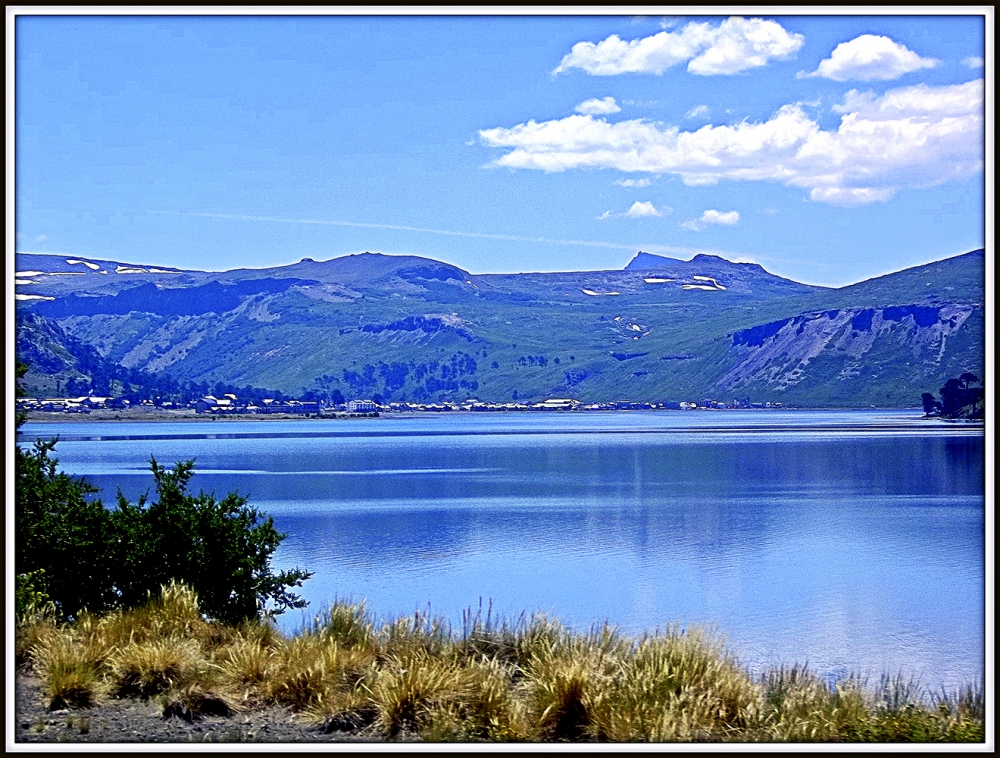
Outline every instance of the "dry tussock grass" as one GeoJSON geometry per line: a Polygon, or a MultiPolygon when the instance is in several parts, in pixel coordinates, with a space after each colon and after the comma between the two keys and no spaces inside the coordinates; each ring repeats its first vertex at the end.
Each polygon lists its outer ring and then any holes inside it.
{"type": "Polygon", "coordinates": [[[668,628],[665,633],[633,641],[607,626],[579,635],[540,615],[511,625],[469,613],[458,636],[444,621],[419,613],[378,626],[363,606],[338,603],[318,614],[297,637],[284,637],[271,622],[249,621],[237,626],[223,626],[202,618],[194,591],[173,583],[142,607],[99,617],[83,613],[72,623],[59,623],[52,608],[35,608],[17,620],[15,647],[19,664],[30,666],[42,676],[50,707],[87,707],[106,697],[159,697],[165,714],[191,719],[207,714],[228,715],[241,708],[284,705],[325,730],[349,730],[372,739],[419,739],[437,741],[765,741],[769,742],[886,741],[983,741],[985,712],[982,686],[928,698],[915,681],[885,677],[873,688],[855,677],[830,686],[804,667],[780,668],[755,681],[727,654],[721,642],[706,633],[668,628]]]}
{"type": "Polygon", "coordinates": [[[74,707],[88,707],[96,702],[102,689],[97,667],[85,647],[68,635],[51,634],[45,637],[31,650],[31,660],[44,680],[44,691],[51,709],[74,707]]]}

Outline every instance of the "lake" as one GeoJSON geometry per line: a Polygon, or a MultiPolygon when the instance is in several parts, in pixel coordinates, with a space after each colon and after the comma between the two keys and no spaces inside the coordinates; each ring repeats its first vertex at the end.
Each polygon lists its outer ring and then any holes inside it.
{"type": "MultiPolygon", "coordinates": [[[[934,689],[984,678],[984,437],[982,429],[920,419],[917,411],[772,411],[441,414],[341,420],[27,423],[20,438],[61,435],[56,452],[63,470],[88,477],[110,506],[118,487],[132,500],[153,485],[147,459],[169,464],[195,457],[194,489],[245,494],[289,535],[274,558],[276,567],[302,566],[317,573],[302,588],[313,612],[335,598],[363,600],[381,617],[429,609],[460,626],[462,609],[482,606],[513,620],[523,612],[544,612],[581,631],[606,620],[632,635],[673,624],[712,626],[724,635],[731,650],[752,670],[803,661],[827,677],[902,671],[934,689]]],[[[280,621],[287,632],[303,625],[302,613],[289,611],[280,621]]]]}

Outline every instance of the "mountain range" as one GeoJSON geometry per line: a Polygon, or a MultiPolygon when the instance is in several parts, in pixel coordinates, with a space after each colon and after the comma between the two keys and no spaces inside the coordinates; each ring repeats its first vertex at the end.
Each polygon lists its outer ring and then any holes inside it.
{"type": "Polygon", "coordinates": [[[272,388],[291,395],[367,397],[377,394],[387,401],[503,401],[571,397],[584,401],[747,400],[811,407],[915,406],[924,391],[936,391],[948,378],[969,371],[981,376],[985,366],[985,251],[975,251],[839,288],[814,287],[777,276],[759,266],[702,254],[687,261],[639,252],[623,270],[480,275],[428,258],[365,253],[271,268],[212,272],[22,252],[16,258],[17,342],[19,355],[31,365],[25,388],[42,396],[90,386],[97,365],[186,381],[272,388]]]}

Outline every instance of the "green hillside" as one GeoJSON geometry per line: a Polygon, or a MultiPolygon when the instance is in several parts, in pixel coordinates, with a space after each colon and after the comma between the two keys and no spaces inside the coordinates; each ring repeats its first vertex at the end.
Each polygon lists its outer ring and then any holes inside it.
{"type": "MultiPolygon", "coordinates": [[[[950,375],[984,371],[984,252],[974,252],[837,289],[814,288],[774,276],[755,264],[735,264],[712,255],[681,261],[640,253],[625,270],[547,274],[474,275],[448,264],[417,257],[366,254],[260,270],[158,273],[155,267],[116,276],[111,270],[129,270],[128,264],[103,263],[106,275],[88,266],[85,275],[36,275],[31,287],[36,299],[19,302],[19,309],[58,325],[66,334],[114,363],[187,381],[271,387],[293,395],[308,390],[321,397],[338,392],[349,398],[381,395],[386,401],[522,400],[566,395],[583,401],[749,399],[811,406],[916,405],[922,392],[937,389],[950,375]]],[[[17,268],[42,272],[44,262],[19,259],[17,268]]],[[[22,353],[31,347],[19,337],[22,353]]]]}

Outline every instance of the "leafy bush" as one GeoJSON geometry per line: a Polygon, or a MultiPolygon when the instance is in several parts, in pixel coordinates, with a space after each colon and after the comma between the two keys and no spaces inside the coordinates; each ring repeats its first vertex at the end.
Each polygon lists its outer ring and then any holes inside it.
{"type": "Polygon", "coordinates": [[[49,456],[57,440],[35,442],[30,449],[15,448],[16,485],[15,490],[15,570],[18,575],[32,575],[33,591],[46,593],[63,616],[72,616],[85,607],[97,612],[115,607],[119,601],[114,586],[114,578],[118,568],[115,564],[115,539],[111,513],[99,501],[88,498],[96,489],[83,481],[57,471],[57,459],[49,456]]]}
{"type": "Polygon", "coordinates": [[[232,623],[306,605],[298,596],[288,591],[288,587],[297,587],[312,574],[298,569],[273,573],[270,564],[271,557],[285,535],[275,531],[272,518],[247,505],[246,499],[232,492],[220,501],[210,494],[189,495],[185,490],[193,472],[193,461],[178,463],[172,471],[150,459],[158,496],[156,503],[147,503],[145,495],[134,505],[119,495],[117,512],[112,513],[112,521],[119,540],[117,586],[123,606],[130,607],[143,603],[152,590],[172,580],[184,582],[197,592],[202,612],[223,622],[232,623]]]}

